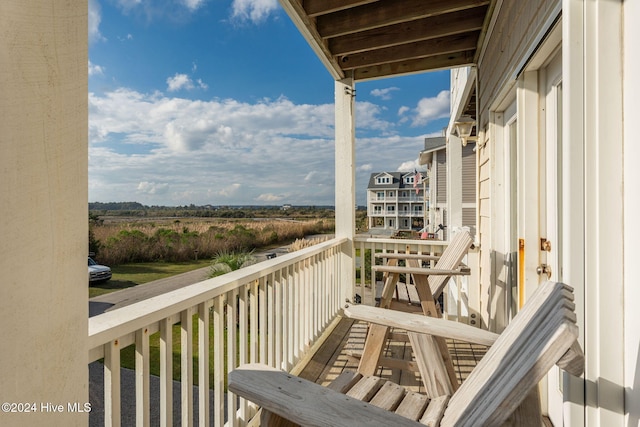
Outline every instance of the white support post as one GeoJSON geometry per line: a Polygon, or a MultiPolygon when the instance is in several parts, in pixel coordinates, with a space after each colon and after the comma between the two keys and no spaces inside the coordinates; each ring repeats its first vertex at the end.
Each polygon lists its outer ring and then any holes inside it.
{"type": "MultiPolygon", "coordinates": [[[[569,240],[583,241],[585,252],[583,260],[584,276],[584,330],[586,397],[586,425],[625,425],[625,414],[630,415],[629,424],[635,424],[637,411],[625,405],[625,349],[638,349],[638,342],[624,343],[625,327],[634,328],[625,322],[625,286],[637,287],[637,280],[624,276],[624,256],[626,251],[636,252],[633,247],[624,248],[625,232],[624,226],[625,212],[624,188],[636,186],[635,182],[624,182],[625,143],[623,130],[625,125],[638,120],[633,117],[623,117],[624,100],[635,97],[623,88],[623,77],[631,82],[636,76],[623,76],[623,17],[625,13],[623,5],[630,2],[595,0],[589,2],[565,1],[564,5],[573,21],[569,21],[569,39],[564,41],[563,50],[567,49],[576,61],[573,70],[583,87],[574,87],[569,99],[577,107],[582,99],[581,118],[575,110],[566,127],[569,132],[582,129],[582,139],[577,135],[569,140],[570,148],[584,149],[584,223],[583,234],[569,236],[569,240]]],[[[635,380],[626,387],[637,388],[638,366],[635,358],[631,363],[635,380]]],[[[626,40],[631,52],[637,51],[636,40],[626,40]]],[[[581,283],[574,280],[573,274],[580,273],[573,269],[567,283],[581,283]]],[[[636,304],[629,302],[631,311],[637,311],[636,304]]]]}
{"type": "Polygon", "coordinates": [[[637,219],[637,214],[640,210],[640,197],[638,197],[638,187],[634,184],[640,182],[640,169],[636,165],[636,160],[640,158],[640,146],[637,142],[637,119],[640,115],[640,107],[637,101],[640,91],[640,81],[635,77],[640,75],[640,50],[635,42],[640,39],[640,28],[637,24],[637,18],[640,14],[640,2],[626,1],[623,8],[624,20],[624,84],[623,89],[625,94],[623,107],[624,115],[624,203],[624,277],[625,285],[623,299],[624,303],[625,345],[625,416],[624,425],[631,425],[634,421],[631,414],[638,414],[640,410],[640,389],[637,385],[639,375],[637,363],[640,358],[640,328],[634,326],[640,324],[640,312],[634,302],[640,301],[640,286],[637,286],[637,274],[636,270],[637,252],[634,248],[640,240],[640,223],[637,219]]]}
{"type": "Polygon", "coordinates": [[[355,103],[355,85],[352,77],[335,82],[335,172],[336,238],[346,237],[348,240],[343,247],[341,260],[340,275],[338,282],[342,288],[341,300],[351,299],[354,295],[351,295],[355,280],[355,263],[353,238],[355,233],[355,103]]]}
{"type": "MultiPolygon", "coordinates": [[[[563,231],[563,279],[574,286],[575,308],[580,335],[579,340],[585,351],[585,250],[585,181],[584,160],[585,155],[584,138],[584,65],[583,61],[584,45],[583,35],[584,29],[584,2],[580,0],[563,0],[562,50],[563,86],[562,136],[563,144],[563,187],[562,192],[564,196],[563,231]]],[[[566,375],[564,381],[564,395],[566,399],[564,411],[565,423],[569,425],[586,425],[585,410],[585,386],[584,379],[566,375]]],[[[585,353],[586,362],[590,363],[590,355],[585,353]]]]}
{"type": "Polygon", "coordinates": [[[87,1],[2,0],[0,4],[0,205],[0,269],[2,280],[2,297],[0,301],[0,318],[2,342],[0,377],[2,401],[20,405],[31,402],[35,411],[12,413],[0,412],[0,425],[45,425],[84,426],[88,425],[88,413],[71,409],[89,402],[87,358],[88,315],[87,292],[88,276],[86,263],[88,226],[87,214],[88,170],[87,118],[88,104],[87,1]],[[27,260],[38,259],[38,269],[27,260]],[[64,407],[56,413],[49,412],[52,406],[58,408],[64,407]]]}

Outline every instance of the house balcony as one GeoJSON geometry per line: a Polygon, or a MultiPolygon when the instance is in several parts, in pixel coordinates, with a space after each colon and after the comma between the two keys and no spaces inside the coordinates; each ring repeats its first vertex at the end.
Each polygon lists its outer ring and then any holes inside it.
{"type": "MultiPolygon", "coordinates": [[[[90,318],[88,362],[102,361],[103,381],[92,382],[92,387],[102,387],[104,390],[90,390],[91,396],[104,396],[102,402],[92,403],[96,407],[104,407],[104,425],[120,425],[122,420],[136,420],[137,424],[148,425],[151,418],[162,425],[170,425],[179,419],[183,425],[245,425],[256,411],[254,406],[226,391],[226,375],[242,363],[260,362],[297,374],[316,375],[319,382],[325,381],[338,370],[356,362],[347,353],[358,343],[362,344],[362,324],[345,321],[340,314],[347,300],[374,305],[381,289],[381,280],[370,268],[378,262],[376,252],[411,252],[435,255],[442,252],[448,242],[357,237],[353,242],[345,238],[338,238],[295,252],[90,318]],[[135,373],[120,369],[123,350],[135,354],[135,373]],[[319,349],[326,355],[332,345],[338,353],[318,365],[319,349]],[[353,265],[353,274],[345,274],[345,265],[353,265]],[[343,277],[356,277],[354,283],[347,283],[343,277]],[[135,381],[124,381],[123,372],[135,381]]],[[[462,294],[463,287],[453,281],[448,287],[446,305],[448,318],[469,322],[468,296],[462,294]]],[[[96,411],[91,414],[91,425],[102,425],[101,414],[96,411]]],[[[460,377],[470,368],[461,366],[460,377]]],[[[420,383],[414,377],[407,385],[420,383]]]]}

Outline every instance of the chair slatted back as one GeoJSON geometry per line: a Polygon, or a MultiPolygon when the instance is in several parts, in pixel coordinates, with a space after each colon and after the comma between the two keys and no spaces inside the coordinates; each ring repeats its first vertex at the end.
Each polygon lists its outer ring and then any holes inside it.
{"type": "Polygon", "coordinates": [[[578,331],[574,309],[572,289],[562,283],[544,282],[537,289],[461,386],[452,397],[442,420],[441,426],[460,426],[501,425],[525,398],[528,393],[547,373],[556,362],[572,348],[578,336],[578,331]]]}
{"type": "MultiPolygon", "coordinates": [[[[457,269],[471,246],[473,241],[470,234],[466,231],[460,231],[456,233],[451,241],[436,264],[434,268],[445,270],[452,270],[457,269]]],[[[440,295],[451,276],[437,275],[429,276],[429,285],[434,299],[437,299],[440,295]]]]}

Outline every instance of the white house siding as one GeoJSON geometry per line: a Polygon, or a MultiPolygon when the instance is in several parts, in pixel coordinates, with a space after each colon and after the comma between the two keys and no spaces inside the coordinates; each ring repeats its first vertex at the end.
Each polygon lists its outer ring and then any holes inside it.
{"type": "Polygon", "coordinates": [[[0,413],[0,426],[87,426],[88,414],[69,412],[67,404],[88,402],[87,337],[88,331],[87,274],[87,184],[88,180],[87,163],[87,63],[87,1],[3,0],[0,6],[0,159],[0,237],[0,270],[2,277],[2,296],[0,300],[0,318],[2,345],[0,360],[0,386],[2,403],[35,403],[35,411],[27,413],[0,413]],[[63,410],[53,414],[40,404],[63,405],[63,410]]]}
{"type": "Polygon", "coordinates": [[[489,120],[489,109],[494,101],[515,83],[515,78],[522,67],[537,45],[550,17],[556,15],[561,2],[557,0],[528,0],[526,1],[507,1],[501,2],[501,6],[496,19],[496,23],[488,38],[487,46],[480,56],[478,66],[478,78],[480,83],[478,89],[478,107],[480,128],[485,128],[489,120]]]}
{"type": "Polygon", "coordinates": [[[640,222],[637,217],[640,210],[640,192],[636,184],[640,182],[640,170],[637,166],[637,159],[640,159],[640,146],[637,142],[637,119],[640,115],[640,105],[637,101],[640,90],[640,54],[637,43],[640,38],[640,26],[637,22],[637,18],[640,14],[640,2],[629,1],[624,3],[624,55],[625,59],[624,70],[624,92],[629,95],[624,97],[624,183],[624,231],[624,276],[625,286],[623,299],[624,303],[625,344],[624,383],[626,416],[624,426],[638,425],[640,416],[640,374],[638,364],[640,357],[640,329],[636,326],[640,324],[640,312],[637,308],[637,303],[640,299],[640,288],[637,284],[637,270],[638,250],[634,249],[640,240],[640,222]]]}
{"type": "MultiPolygon", "coordinates": [[[[479,258],[479,273],[480,297],[481,305],[480,310],[481,320],[483,329],[488,329],[490,321],[490,309],[492,282],[492,255],[490,250],[483,250],[483,246],[489,247],[491,240],[491,201],[490,197],[491,191],[491,169],[490,158],[489,154],[491,149],[491,141],[483,141],[485,144],[482,149],[478,149],[478,200],[479,210],[477,230],[477,239],[480,243],[479,258]]],[[[485,138],[485,134],[483,132],[480,137],[485,138]]]]}

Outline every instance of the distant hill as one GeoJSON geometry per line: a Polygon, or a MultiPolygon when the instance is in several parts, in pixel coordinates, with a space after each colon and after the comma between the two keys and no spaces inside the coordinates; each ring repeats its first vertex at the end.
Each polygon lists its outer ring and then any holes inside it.
{"type": "Polygon", "coordinates": [[[148,207],[137,202],[110,202],[106,203],[98,202],[90,202],[89,205],[89,210],[104,210],[108,211],[131,210],[143,210],[148,208],[148,207]]]}
{"type": "Polygon", "coordinates": [[[286,209],[282,206],[215,206],[211,205],[197,206],[193,204],[181,206],[147,206],[137,202],[91,202],[88,207],[90,215],[94,216],[151,217],[208,217],[231,218],[269,218],[278,217],[301,218],[329,218],[334,216],[334,206],[296,206],[286,205],[286,209]]]}

